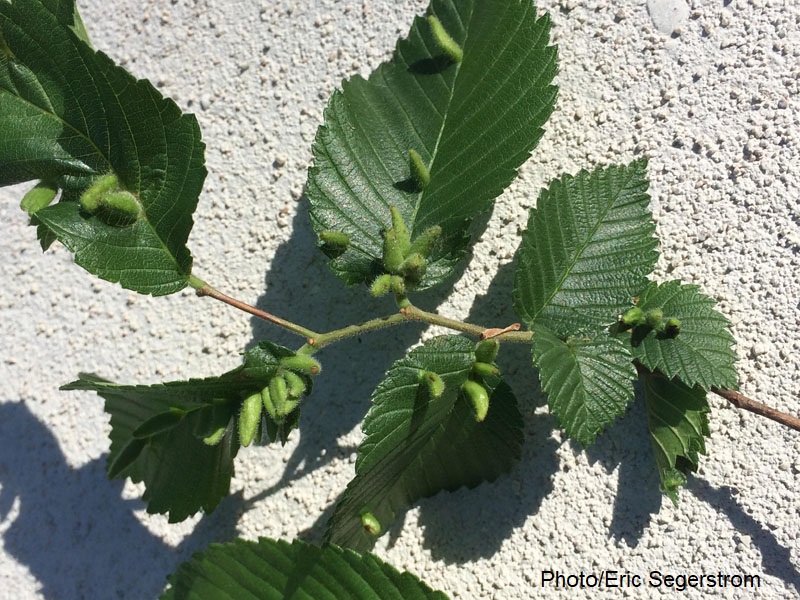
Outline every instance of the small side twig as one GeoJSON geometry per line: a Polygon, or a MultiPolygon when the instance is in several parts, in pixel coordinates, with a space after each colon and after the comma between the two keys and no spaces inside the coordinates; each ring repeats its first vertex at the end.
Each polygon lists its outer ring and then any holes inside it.
{"type": "Polygon", "coordinates": [[[311,343],[316,338],[318,334],[311,330],[281,318],[236,299],[221,292],[197,278],[193,278],[192,285],[196,291],[196,295],[200,297],[210,297],[257,317],[282,327],[297,334],[306,337],[311,343]]]}

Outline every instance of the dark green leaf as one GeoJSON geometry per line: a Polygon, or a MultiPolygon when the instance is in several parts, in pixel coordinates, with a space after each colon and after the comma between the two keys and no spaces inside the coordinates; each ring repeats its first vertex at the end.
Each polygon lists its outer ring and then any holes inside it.
{"type": "Polygon", "coordinates": [[[85,42],[85,33],[72,0],[28,0],[17,2],[0,2],[0,186],[39,178],[63,190],[59,203],[37,211],[35,223],[40,227],[39,237],[46,248],[53,235],[74,253],[76,262],[92,273],[144,294],[163,295],[186,287],[193,262],[185,244],[193,224],[192,217],[205,176],[204,149],[196,119],[182,113],[172,101],[163,98],[147,81],[138,81],[103,54],[92,50],[85,42]],[[122,224],[82,210],[77,200],[96,176],[114,173],[123,188],[134,195],[144,211],[138,221],[122,224]]]}
{"type": "Polygon", "coordinates": [[[589,172],[583,170],[575,177],[567,175],[555,181],[540,193],[536,208],[531,210],[528,229],[523,235],[514,289],[514,307],[521,319],[535,330],[541,324],[562,338],[583,333],[593,334],[611,325],[644,287],[657,259],[655,229],[649,209],[648,182],[646,176],[646,161],[640,159],[628,166],[613,166],[589,172]]]}
{"type": "Polygon", "coordinates": [[[447,600],[443,592],[435,592],[408,572],[400,572],[371,554],[360,555],[352,551],[331,545],[319,547],[295,540],[290,544],[284,541],[261,538],[256,542],[239,539],[228,544],[212,544],[208,550],[197,554],[169,577],[170,588],[161,596],[161,600],[210,600],[214,599],[259,600],[374,600],[447,600]]]}
{"type": "Polygon", "coordinates": [[[604,332],[593,338],[569,338],[564,342],[545,328],[541,327],[536,330],[533,341],[534,365],[539,369],[542,388],[547,394],[549,407],[569,436],[585,446],[590,445],[598,434],[617,417],[623,414],[634,397],[632,382],[637,378],[630,353],[624,344],[604,332]]]}
{"type": "Polygon", "coordinates": [[[140,438],[145,439],[167,431],[177,426],[187,413],[181,410],[171,410],[167,412],[160,413],[149,419],[135,429],[132,434],[134,438],[140,438]]]}
{"type": "Polygon", "coordinates": [[[674,317],[680,321],[680,332],[673,336],[667,332],[659,333],[651,328],[639,327],[623,334],[625,338],[630,340],[634,357],[650,370],[659,370],[670,378],[677,377],[689,386],[700,385],[707,391],[713,387],[732,389],[738,389],[738,379],[735,363],[737,359],[731,347],[736,342],[728,329],[728,320],[714,309],[715,301],[701,293],[698,286],[681,284],[679,280],[661,284],[651,283],[640,296],[638,304],[645,312],[652,309],[661,309],[665,318],[674,317]]]}
{"type": "Polygon", "coordinates": [[[382,230],[391,226],[389,207],[396,206],[401,211],[413,239],[433,225],[443,227],[443,241],[435,251],[420,286],[430,286],[446,278],[467,249],[469,221],[490,207],[492,202],[515,177],[517,168],[525,161],[544,133],[542,127],[553,110],[557,90],[551,83],[556,71],[557,49],[548,45],[549,17],[536,18],[536,8],[530,0],[481,1],[477,0],[433,0],[428,12],[437,16],[448,33],[464,49],[461,63],[450,61],[434,40],[429,22],[417,17],[407,39],[399,42],[392,61],[379,67],[367,81],[357,76],[344,83],[342,91],[334,94],[325,113],[325,124],[319,129],[314,146],[314,165],[308,175],[307,193],[312,205],[312,221],[317,232],[332,231],[347,234],[349,249],[325,248],[333,259],[330,267],[348,284],[371,281],[382,269],[382,230]],[[414,150],[428,167],[430,180],[423,190],[413,172],[409,150],[414,150]]]}
{"type": "MultiPolygon", "coordinates": [[[[65,390],[93,390],[105,399],[105,409],[111,416],[111,447],[107,465],[108,477],[129,477],[135,482],[144,481],[146,488],[144,498],[151,513],[168,513],[171,522],[184,520],[201,509],[209,513],[229,491],[230,480],[233,474],[233,459],[238,452],[239,444],[236,422],[243,398],[261,390],[278,371],[280,358],[294,355],[292,351],[267,341],[246,352],[243,365],[218,377],[149,385],[121,385],[90,375],[81,375],[80,379],[61,388],[65,390]],[[226,426],[225,434],[218,444],[210,446],[202,441],[216,430],[226,426]]],[[[280,426],[273,424],[272,440],[279,436],[285,444],[289,430],[297,425],[295,416],[280,426]]]]}
{"type": "Polygon", "coordinates": [[[645,373],[643,377],[649,430],[661,481],[662,491],[677,505],[677,489],[686,483],[686,474],[696,471],[698,467],[698,455],[706,453],[704,437],[710,435],[706,414],[710,411],[706,398],[706,392],[699,386],[691,388],[677,379],[669,379],[660,374],[645,373]]]}
{"type": "Polygon", "coordinates": [[[483,423],[476,422],[472,405],[460,388],[469,378],[474,358],[474,343],[461,336],[444,336],[430,340],[393,365],[372,396],[374,405],[365,419],[364,428],[366,438],[361,444],[356,465],[356,476],[350,483],[329,524],[329,539],[334,543],[364,551],[374,545],[375,537],[366,532],[362,524],[362,515],[367,512],[372,514],[385,532],[397,513],[418,499],[463,486],[473,487],[484,481],[493,481],[501,474],[508,471],[519,456],[522,439],[522,420],[512,390],[496,376],[483,381],[490,395],[490,407],[483,423]],[[432,396],[428,384],[418,378],[425,372],[437,373],[444,384],[444,392],[437,398],[432,396]]]}

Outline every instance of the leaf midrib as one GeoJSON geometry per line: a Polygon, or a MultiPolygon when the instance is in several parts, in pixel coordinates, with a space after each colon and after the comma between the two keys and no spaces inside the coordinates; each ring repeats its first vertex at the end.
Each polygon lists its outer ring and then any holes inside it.
{"type": "MultiPolygon", "coordinates": [[[[452,86],[449,93],[442,121],[431,156],[430,164],[427,166],[432,172],[437,158],[443,134],[447,126],[450,115],[456,87],[463,62],[457,64],[452,86]]],[[[425,195],[424,190],[417,198],[412,215],[412,232],[417,222],[417,216],[425,195]]],[[[474,12],[474,1],[469,8],[469,17],[466,24],[464,42],[469,38],[472,19],[474,12]]],[[[463,22],[459,14],[459,21],[463,22]]]]}
{"type": "MultiPolygon", "coordinates": [[[[546,300],[533,316],[531,320],[535,321],[545,308],[549,306],[558,293],[562,290],[564,283],[571,274],[577,263],[583,255],[598,230],[605,221],[605,217],[612,209],[616,204],[618,199],[626,189],[631,180],[636,176],[632,168],[627,176],[625,181],[599,216],[595,225],[585,239],[583,244],[577,250],[571,262],[564,272],[557,285],[546,300]]],[[[537,217],[545,218],[537,211],[537,217]]],[[[572,181],[578,182],[577,178],[572,181]]]]}

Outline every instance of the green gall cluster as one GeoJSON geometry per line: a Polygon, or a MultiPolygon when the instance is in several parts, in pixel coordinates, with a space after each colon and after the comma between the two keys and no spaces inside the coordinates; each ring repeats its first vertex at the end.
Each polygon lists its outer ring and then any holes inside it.
{"type": "Polygon", "coordinates": [[[477,343],[474,351],[475,359],[473,363],[469,380],[463,384],[462,389],[472,406],[475,419],[479,423],[485,420],[489,409],[489,393],[483,379],[499,376],[500,371],[494,361],[499,351],[499,341],[492,339],[486,339],[477,343]]]}
{"type": "Polygon", "coordinates": [[[428,266],[428,261],[442,232],[441,227],[437,226],[430,227],[423,232],[412,242],[406,225],[401,213],[395,206],[390,206],[392,224],[390,228],[383,231],[383,267],[388,272],[379,276],[371,283],[370,291],[372,295],[378,297],[390,292],[399,295],[405,294],[407,290],[417,285],[423,278],[428,266]]]}
{"type": "Polygon", "coordinates": [[[626,330],[627,328],[646,327],[654,331],[667,337],[675,337],[680,333],[681,323],[679,319],[675,317],[669,317],[665,319],[662,308],[655,308],[645,311],[641,308],[637,306],[629,309],[621,315],[620,322],[626,330]]]}
{"type": "Polygon", "coordinates": [[[97,178],[93,183],[81,196],[79,201],[82,208],[90,213],[94,213],[102,206],[105,196],[110,193],[119,188],[119,183],[116,175],[110,174],[97,178]]]}
{"type": "MultiPolygon", "coordinates": [[[[248,446],[255,440],[260,438],[262,412],[274,423],[281,424],[299,406],[302,396],[306,394],[310,383],[309,376],[321,373],[321,364],[310,355],[298,354],[279,359],[280,366],[267,385],[257,392],[252,393],[243,400],[239,415],[239,433],[241,446],[248,446]]],[[[207,439],[206,443],[217,443],[224,432],[224,427],[221,435],[217,430],[207,439]]]]}
{"type": "Polygon", "coordinates": [[[370,289],[370,293],[375,297],[380,297],[390,292],[397,294],[405,294],[405,282],[403,278],[399,276],[384,274],[375,279],[370,289]]]}
{"type": "Polygon", "coordinates": [[[94,182],[80,197],[79,203],[84,211],[102,218],[106,223],[116,226],[127,226],[137,221],[142,215],[142,207],[138,198],[133,194],[121,188],[117,176],[110,174],[97,178],[94,182]]]}
{"type": "Polygon", "coordinates": [[[428,20],[435,40],[441,51],[455,63],[460,63],[463,59],[463,50],[447,32],[439,19],[433,15],[429,15],[428,20]]]}

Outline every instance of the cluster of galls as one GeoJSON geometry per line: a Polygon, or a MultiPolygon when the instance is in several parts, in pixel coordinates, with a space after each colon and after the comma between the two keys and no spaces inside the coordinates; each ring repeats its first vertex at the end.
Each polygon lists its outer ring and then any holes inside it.
{"type": "Polygon", "coordinates": [[[626,311],[620,318],[620,322],[625,329],[643,327],[648,328],[665,337],[672,338],[676,337],[680,333],[681,325],[680,320],[675,317],[671,317],[665,318],[662,309],[655,308],[644,311],[640,307],[636,306],[626,311]]]}
{"type": "Polygon", "coordinates": [[[93,184],[80,196],[79,203],[82,210],[101,219],[109,225],[121,227],[131,225],[141,218],[143,214],[143,210],[139,200],[135,195],[123,189],[116,175],[108,174],[94,180],[93,184]]]}
{"type": "Polygon", "coordinates": [[[431,226],[423,232],[412,242],[406,225],[400,212],[394,205],[390,207],[392,227],[383,231],[383,266],[387,272],[376,278],[370,287],[372,295],[378,297],[390,292],[400,295],[405,294],[407,290],[415,288],[422,281],[428,266],[428,261],[441,234],[442,230],[440,226],[431,226]]]}
{"type": "MultiPolygon", "coordinates": [[[[500,372],[497,366],[493,362],[499,349],[499,343],[495,340],[483,340],[476,345],[475,352],[475,358],[469,378],[462,384],[461,389],[472,406],[475,420],[480,423],[486,418],[489,408],[489,394],[484,382],[484,378],[498,376],[500,372]]],[[[445,391],[445,385],[440,375],[432,371],[420,371],[418,378],[420,385],[425,385],[430,396],[438,399],[445,391]]]]}
{"type": "MultiPolygon", "coordinates": [[[[261,390],[250,395],[243,400],[239,415],[238,426],[241,445],[247,447],[255,440],[261,439],[262,423],[262,412],[266,413],[266,418],[277,424],[282,424],[291,413],[296,410],[302,397],[310,386],[310,376],[318,374],[321,370],[319,362],[311,356],[298,354],[281,359],[279,368],[266,386],[261,390]]],[[[214,434],[204,441],[213,445],[219,441],[214,434]]]]}

